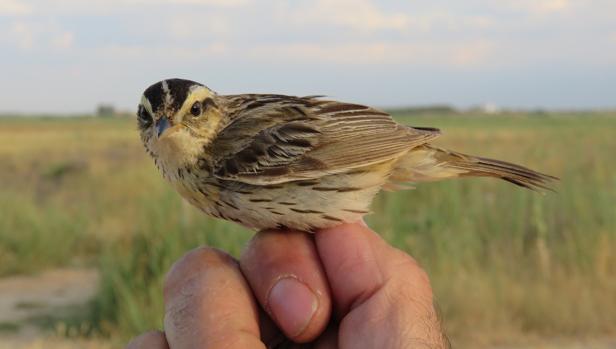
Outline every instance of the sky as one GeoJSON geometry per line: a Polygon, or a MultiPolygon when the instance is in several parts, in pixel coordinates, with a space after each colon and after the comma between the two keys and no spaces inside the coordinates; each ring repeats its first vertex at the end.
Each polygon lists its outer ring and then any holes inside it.
{"type": "Polygon", "coordinates": [[[488,103],[511,108],[607,108],[616,106],[616,1],[608,0],[311,0],[0,0],[0,112],[45,113],[80,113],[93,111],[99,103],[110,103],[121,109],[134,110],[144,89],[163,78],[180,77],[201,82],[221,94],[274,92],[295,95],[324,94],[336,99],[382,107],[440,104],[466,107],[488,103]]]}

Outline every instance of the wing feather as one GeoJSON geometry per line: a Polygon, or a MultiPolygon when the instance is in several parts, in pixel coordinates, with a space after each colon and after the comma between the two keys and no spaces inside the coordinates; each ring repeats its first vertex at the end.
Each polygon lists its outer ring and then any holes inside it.
{"type": "Polygon", "coordinates": [[[345,172],[355,168],[383,162],[397,158],[412,148],[425,143],[439,135],[438,129],[417,129],[397,124],[387,113],[362,105],[320,100],[312,97],[295,97],[276,95],[238,95],[230,108],[231,122],[220,133],[212,145],[211,152],[214,157],[214,174],[220,178],[240,181],[257,185],[274,184],[304,179],[314,179],[325,175],[345,172]]]}

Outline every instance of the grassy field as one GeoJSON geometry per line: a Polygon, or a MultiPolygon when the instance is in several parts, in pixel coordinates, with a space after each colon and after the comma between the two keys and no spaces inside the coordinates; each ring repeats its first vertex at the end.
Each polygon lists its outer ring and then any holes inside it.
{"type": "MultiPolygon", "coordinates": [[[[416,190],[379,195],[367,222],[391,242],[415,256],[430,274],[446,327],[455,345],[477,347],[485,343],[505,342],[523,338],[550,337],[588,337],[616,335],[616,140],[616,117],[612,115],[545,115],[469,116],[396,115],[403,123],[443,128],[444,136],[436,144],[464,152],[521,163],[561,178],[555,192],[544,195],[522,190],[507,183],[488,179],[472,179],[419,185],[416,190]]],[[[65,320],[69,328],[76,325],[83,334],[102,334],[121,341],[147,329],[162,326],[161,282],[168,267],[188,249],[206,243],[237,254],[252,234],[236,225],[207,218],[181,200],[161,178],[141,147],[133,119],[0,119],[0,181],[0,275],[31,273],[60,266],[93,266],[101,270],[101,288],[86,317],[65,320]]]]}

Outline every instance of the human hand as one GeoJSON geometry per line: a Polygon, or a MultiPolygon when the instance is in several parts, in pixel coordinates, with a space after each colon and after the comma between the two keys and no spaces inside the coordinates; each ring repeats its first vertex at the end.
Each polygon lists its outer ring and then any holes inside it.
{"type": "Polygon", "coordinates": [[[238,261],[220,251],[206,247],[193,250],[180,259],[172,268],[165,281],[164,296],[166,307],[164,332],[149,332],[138,337],[129,344],[128,349],[235,348],[275,348],[285,336],[297,343],[305,343],[301,348],[447,348],[447,343],[442,333],[433,302],[433,296],[427,275],[410,256],[390,246],[378,235],[362,224],[348,224],[320,231],[313,234],[284,231],[262,231],[254,237],[238,261]]]}

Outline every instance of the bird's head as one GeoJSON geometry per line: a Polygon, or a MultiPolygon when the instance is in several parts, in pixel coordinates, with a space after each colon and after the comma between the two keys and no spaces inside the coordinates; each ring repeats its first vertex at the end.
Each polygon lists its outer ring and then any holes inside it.
{"type": "Polygon", "coordinates": [[[203,151],[203,147],[211,142],[221,127],[223,114],[222,100],[216,93],[200,83],[181,79],[168,79],[156,83],[147,88],[142,95],[137,114],[139,128],[145,147],[152,156],[163,162],[163,165],[179,168],[196,161],[203,151]]]}

